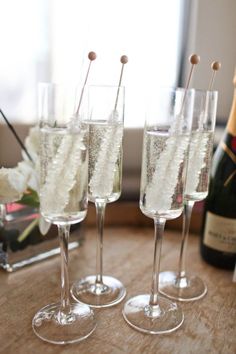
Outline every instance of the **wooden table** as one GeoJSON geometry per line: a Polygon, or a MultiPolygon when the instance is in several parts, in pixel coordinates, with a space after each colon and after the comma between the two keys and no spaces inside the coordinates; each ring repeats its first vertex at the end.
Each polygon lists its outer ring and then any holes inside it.
{"type": "MultiPolygon", "coordinates": [[[[177,331],[167,335],[149,335],[138,332],[127,325],[122,316],[123,303],[114,307],[95,311],[98,325],[94,333],[87,339],[77,344],[58,346],[41,341],[34,334],[31,328],[31,320],[36,311],[44,305],[58,300],[60,295],[59,283],[60,271],[60,258],[57,256],[51,259],[8,275],[4,271],[0,271],[0,354],[48,354],[55,353],[72,354],[76,353],[87,354],[119,354],[126,353],[135,354],[178,353],[183,354],[198,353],[213,353],[236,354],[236,283],[232,283],[232,272],[216,269],[205,263],[201,260],[199,252],[199,238],[195,235],[191,235],[188,249],[189,267],[193,273],[197,273],[204,279],[208,286],[208,293],[205,298],[196,302],[181,304],[185,315],[184,324],[177,331]]],[[[105,230],[104,251],[104,269],[105,273],[116,277],[124,283],[127,289],[127,298],[137,294],[149,292],[152,266],[153,246],[153,229],[148,227],[115,227],[107,226],[105,230]]],[[[95,267],[96,231],[94,227],[88,227],[86,231],[86,239],[84,245],[79,249],[70,252],[70,278],[71,282],[85,275],[94,273],[95,267]]],[[[180,242],[180,232],[167,230],[164,238],[161,266],[162,270],[176,268],[180,242]]]]}

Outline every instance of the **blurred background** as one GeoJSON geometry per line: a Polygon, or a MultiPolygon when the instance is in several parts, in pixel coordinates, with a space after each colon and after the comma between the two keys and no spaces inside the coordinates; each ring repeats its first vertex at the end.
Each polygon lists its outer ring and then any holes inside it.
{"type": "MultiPolygon", "coordinates": [[[[126,89],[123,190],[122,199],[131,200],[138,200],[141,159],[142,133],[145,117],[145,100],[159,86],[184,86],[190,68],[188,58],[190,54],[197,53],[201,58],[201,62],[196,68],[190,87],[206,89],[211,77],[211,61],[221,60],[222,68],[216,77],[214,88],[219,91],[216,134],[215,138],[216,144],[221,135],[229,114],[233,93],[232,81],[236,64],[236,47],[235,43],[236,33],[236,0],[167,0],[163,1],[149,0],[61,0],[0,0],[1,17],[0,26],[1,59],[0,64],[0,107],[23,139],[27,134],[29,127],[37,123],[37,83],[43,81],[68,82],[82,84],[88,65],[87,53],[92,50],[97,53],[97,60],[93,63],[89,79],[89,84],[118,84],[120,69],[120,55],[127,54],[130,60],[125,69],[123,83],[126,89]]],[[[9,167],[15,166],[21,159],[21,151],[0,115],[0,166],[9,167]]]]}

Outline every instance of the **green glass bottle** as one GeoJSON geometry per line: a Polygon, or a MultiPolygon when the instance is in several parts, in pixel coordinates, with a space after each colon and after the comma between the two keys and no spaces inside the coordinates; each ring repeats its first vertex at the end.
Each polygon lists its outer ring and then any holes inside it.
{"type": "Polygon", "coordinates": [[[236,72],[234,78],[234,95],[230,115],[223,138],[217,148],[213,158],[209,188],[209,192],[205,202],[201,244],[201,255],[206,262],[218,267],[228,269],[233,269],[236,262],[236,72]]]}

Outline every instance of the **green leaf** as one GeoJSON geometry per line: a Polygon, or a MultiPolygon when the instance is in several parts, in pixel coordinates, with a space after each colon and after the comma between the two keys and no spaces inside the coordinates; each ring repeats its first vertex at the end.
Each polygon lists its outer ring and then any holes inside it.
{"type": "Polygon", "coordinates": [[[34,219],[27,227],[26,227],[22,233],[18,236],[17,241],[20,242],[24,241],[31,232],[39,223],[39,218],[34,219]]]}
{"type": "Polygon", "coordinates": [[[24,193],[19,203],[22,204],[34,207],[39,207],[39,198],[37,192],[31,189],[30,189],[25,193],[24,193]]]}

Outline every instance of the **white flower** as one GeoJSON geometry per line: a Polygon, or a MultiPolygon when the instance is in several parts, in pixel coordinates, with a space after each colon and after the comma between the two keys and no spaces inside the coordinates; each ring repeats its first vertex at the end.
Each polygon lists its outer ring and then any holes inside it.
{"type": "Polygon", "coordinates": [[[0,171],[0,203],[4,204],[19,200],[22,196],[27,187],[27,177],[19,171],[17,167],[15,168],[6,169],[8,168],[1,168],[0,171]]]}
{"type": "Polygon", "coordinates": [[[30,161],[25,152],[22,150],[23,161],[19,162],[15,168],[0,168],[0,203],[4,204],[20,200],[23,194],[28,187],[38,192],[39,186],[38,178],[39,164],[39,149],[40,145],[39,140],[39,127],[35,127],[30,129],[29,134],[25,141],[25,145],[33,161],[30,161]]]}
{"type": "MultiPolygon", "coordinates": [[[[0,203],[4,204],[13,202],[18,201],[22,198],[24,192],[29,188],[39,193],[39,164],[40,166],[39,157],[40,142],[39,127],[34,127],[29,130],[29,134],[25,141],[25,146],[28,152],[32,159],[32,161],[28,158],[27,154],[22,150],[23,161],[19,162],[15,168],[0,168],[0,203]]],[[[45,235],[48,231],[52,223],[47,222],[41,215],[39,221],[39,228],[42,235],[45,235]]]]}

